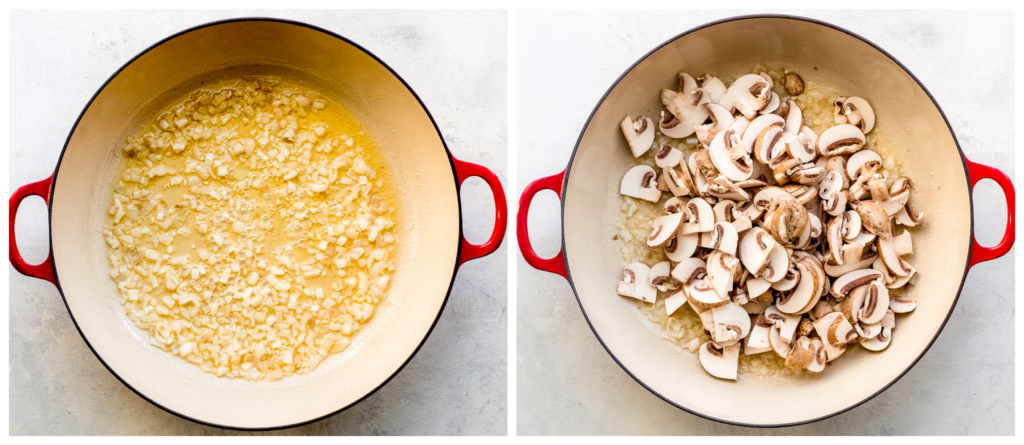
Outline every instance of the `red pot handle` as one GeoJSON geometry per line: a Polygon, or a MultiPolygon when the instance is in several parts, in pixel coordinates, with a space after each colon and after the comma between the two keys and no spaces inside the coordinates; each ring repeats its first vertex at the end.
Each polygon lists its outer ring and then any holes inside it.
{"type": "Polygon", "coordinates": [[[506,213],[507,203],[503,189],[498,178],[491,170],[479,165],[461,161],[453,157],[459,186],[468,178],[476,176],[484,180],[490,188],[494,197],[495,205],[495,225],[490,239],[481,245],[475,245],[468,242],[461,233],[461,252],[458,262],[459,266],[470,260],[482,257],[491,254],[500,247],[507,228],[507,217],[506,213]]]}
{"type": "Polygon", "coordinates": [[[22,257],[18,249],[15,234],[15,223],[17,211],[22,201],[26,198],[33,195],[40,196],[48,206],[49,192],[52,180],[52,176],[40,181],[26,185],[16,190],[11,197],[9,203],[9,255],[12,266],[21,274],[45,280],[56,285],[55,274],[51,264],[51,258],[49,254],[43,263],[36,265],[28,264],[22,257]]]}
{"type": "Polygon", "coordinates": [[[527,224],[529,209],[535,194],[543,190],[553,190],[561,201],[561,192],[565,171],[557,174],[536,180],[527,185],[520,199],[517,217],[517,237],[521,253],[528,264],[537,269],[557,274],[568,279],[564,262],[563,253],[561,249],[555,257],[548,259],[540,258],[533,249],[529,237],[527,224]]]}
{"type": "Polygon", "coordinates": [[[972,247],[970,263],[970,267],[982,262],[994,259],[1005,255],[1013,245],[1015,236],[1015,224],[1014,220],[1015,206],[1015,192],[1011,181],[1004,173],[997,169],[981,164],[975,163],[965,159],[968,167],[970,179],[971,193],[978,181],[988,178],[994,180],[1002,189],[1006,198],[1007,212],[1007,228],[1001,241],[994,247],[985,247],[979,244],[976,238],[972,240],[972,247]]]}

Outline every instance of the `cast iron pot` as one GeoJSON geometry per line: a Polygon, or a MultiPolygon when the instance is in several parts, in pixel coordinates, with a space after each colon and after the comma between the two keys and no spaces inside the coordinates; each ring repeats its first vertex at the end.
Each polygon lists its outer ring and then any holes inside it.
{"type": "Polygon", "coordinates": [[[968,270],[975,264],[1004,255],[1014,243],[1014,191],[1009,178],[994,168],[970,162],[964,155],[944,115],[924,86],[888,53],[859,36],[830,24],[803,18],[771,15],[738,17],[710,23],[681,34],[648,53],[616,81],[595,108],[580,135],[565,171],[528,184],[519,202],[517,235],[521,252],[530,266],[566,277],[594,334],[619,365],[641,385],[671,404],[699,416],[726,423],[751,426],[785,426],[818,421],[853,408],[889,387],[917,362],[936,338],[954,308],[968,270]],[[912,206],[926,218],[914,235],[914,254],[910,260],[922,277],[908,295],[920,302],[915,312],[899,319],[891,344],[882,354],[860,351],[837,360],[820,377],[778,381],[747,378],[737,382],[716,379],[706,374],[694,355],[661,338],[657,326],[643,318],[632,301],[615,295],[624,268],[619,241],[611,239],[620,213],[619,179],[635,162],[618,125],[626,115],[656,117],[663,108],[658,93],[662,88],[676,89],[678,73],[746,73],[756,64],[768,62],[811,77],[820,83],[837,87],[844,95],[868,98],[878,116],[874,132],[886,134],[890,145],[897,148],[902,172],[913,180],[912,206]],[[972,186],[985,177],[996,181],[1007,197],[1008,225],[1002,241],[993,248],[982,247],[974,240],[972,186]],[[536,192],[547,189],[557,192],[562,206],[562,249],[555,258],[538,258],[529,241],[526,224],[529,206],[536,192]]]}
{"type": "Polygon", "coordinates": [[[505,195],[496,175],[485,167],[457,160],[448,150],[440,132],[424,104],[398,74],[365,49],[332,32],[302,23],[268,19],[242,19],[217,22],[186,30],[152,46],[119,69],[92,98],[71,130],[52,177],[17,189],[10,199],[10,262],[19,273],[50,281],[58,288],[81,335],[100,361],[124,384],[150,402],[176,415],[208,425],[244,429],[266,429],[299,425],[329,416],[362,400],[395,376],[425,341],[441,313],[462,263],[491,253],[500,246],[506,229],[505,195]],[[148,336],[126,318],[114,283],[110,278],[107,248],[101,235],[125,139],[175,101],[206,83],[252,74],[272,75],[319,90],[346,108],[376,140],[393,177],[400,183],[397,266],[387,298],[345,352],[330,356],[311,374],[258,383],[216,377],[147,343],[148,336]],[[13,230],[18,205],[27,196],[40,195],[49,206],[50,256],[40,265],[29,265],[20,257],[13,230]],[[491,238],[481,246],[468,243],[463,236],[459,189],[462,182],[473,175],[484,179],[494,195],[496,220],[491,238]]]}

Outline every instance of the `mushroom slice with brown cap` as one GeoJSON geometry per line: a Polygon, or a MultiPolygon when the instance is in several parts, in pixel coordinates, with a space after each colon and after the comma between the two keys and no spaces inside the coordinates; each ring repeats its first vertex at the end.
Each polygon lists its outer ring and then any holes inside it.
{"type": "Polygon", "coordinates": [[[731,302],[728,297],[723,297],[718,294],[706,276],[692,281],[683,286],[688,301],[695,310],[702,312],[731,302]]]}
{"type": "Polygon", "coordinates": [[[732,130],[728,130],[718,133],[712,141],[709,147],[709,153],[712,161],[718,171],[732,181],[740,181],[749,179],[753,171],[753,166],[752,161],[741,144],[739,139],[732,130]]]}
{"type": "Polygon", "coordinates": [[[683,217],[683,213],[672,213],[654,219],[651,223],[652,227],[652,231],[647,239],[647,245],[653,247],[662,245],[675,235],[683,217]]]}
{"type": "Polygon", "coordinates": [[[888,308],[894,313],[902,314],[912,312],[916,307],[916,301],[900,297],[896,297],[890,299],[888,308]]]}
{"type": "Polygon", "coordinates": [[[882,278],[882,274],[874,269],[859,269],[847,273],[839,277],[832,285],[831,293],[838,299],[846,298],[850,291],[857,287],[865,285],[871,282],[882,278]]]}
{"type": "Polygon", "coordinates": [[[898,177],[893,183],[888,197],[881,205],[888,215],[893,216],[897,214],[904,209],[909,200],[910,194],[910,179],[906,177],[898,177]]]}
{"type": "Polygon", "coordinates": [[[852,325],[843,315],[833,320],[832,324],[828,328],[827,335],[822,339],[826,342],[834,346],[844,346],[856,340],[858,336],[852,325]]]}
{"type": "Polygon", "coordinates": [[[690,156],[688,163],[689,170],[696,188],[699,194],[705,194],[710,183],[709,181],[720,174],[711,159],[710,152],[706,149],[699,149],[690,156]]]}
{"type": "Polygon", "coordinates": [[[657,295],[657,289],[650,285],[648,279],[650,271],[649,267],[642,263],[632,263],[623,271],[623,280],[619,283],[617,291],[618,295],[634,298],[649,303],[654,303],[657,295]]]}
{"type": "Polygon", "coordinates": [[[811,340],[814,351],[814,357],[811,363],[806,368],[807,371],[817,374],[824,371],[827,361],[827,356],[824,345],[820,338],[816,338],[811,339],[811,340]]]}
{"type": "Polygon", "coordinates": [[[723,347],[717,346],[713,341],[708,341],[701,345],[698,355],[699,360],[703,368],[711,375],[718,378],[732,380],[736,380],[740,347],[739,343],[723,347]]]}
{"type": "Polygon", "coordinates": [[[674,167],[679,164],[683,157],[683,153],[680,151],[664,143],[657,151],[655,154],[655,162],[658,167],[674,167]]]}
{"type": "Polygon", "coordinates": [[[881,280],[874,280],[867,284],[867,290],[864,294],[864,304],[860,307],[860,311],[857,316],[857,320],[865,324],[872,324],[880,322],[889,308],[889,291],[881,280]]]}
{"type": "Polygon", "coordinates": [[[727,88],[723,82],[718,78],[710,74],[707,73],[698,77],[697,80],[700,84],[700,87],[709,93],[711,102],[717,104],[719,103],[722,97],[726,93],[727,88]]]}
{"type": "Polygon", "coordinates": [[[815,143],[815,147],[822,156],[830,156],[855,153],[862,149],[866,141],[865,137],[858,127],[847,124],[842,124],[831,127],[820,134],[815,143]]]}
{"type": "Polygon", "coordinates": [[[834,194],[842,191],[843,187],[842,179],[839,172],[835,171],[828,171],[822,178],[818,185],[819,195],[820,198],[825,199],[834,194]]]}
{"type": "Polygon", "coordinates": [[[720,105],[713,103],[703,104],[711,122],[706,124],[700,123],[692,127],[702,145],[709,146],[711,142],[717,134],[728,129],[736,120],[729,111],[720,105]]]}
{"type": "Polygon", "coordinates": [[[679,235],[677,232],[669,241],[664,244],[663,248],[665,253],[669,260],[676,262],[681,262],[693,256],[699,244],[699,236],[697,233],[685,235],[679,235]]]}
{"type": "Polygon", "coordinates": [[[828,214],[832,216],[837,216],[841,214],[846,210],[848,201],[846,193],[840,192],[834,192],[830,195],[826,197],[822,203],[822,209],[828,214]]]}
{"type": "Polygon", "coordinates": [[[872,264],[871,267],[882,274],[882,278],[881,279],[887,286],[891,286],[895,282],[898,277],[890,271],[888,267],[885,264],[880,255],[876,259],[872,264]]]}
{"type": "Polygon", "coordinates": [[[783,116],[785,121],[784,128],[784,132],[792,134],[799,134],[803,127],[803,122],[802,111],[795,101],[789,100],[785,103],[789,104],[788,105],[783,116]]]}
{"type": "Polygon", "coordinates": [[[855,330],[862,341],[873,338],[881,333],[882,327],[880,321],[879,323],[871,324],[858,323],[854,324],[855,330]]]}
{"type": "Polygon", "coordinates": [[[693,134],[694,130],[692,126],[688,127],[682,124],[682,121],[676,118],[672,113],[660,112],[659,128],[662,133],[663,134],[671,138],[681,139],[688,137],[693,134]]]}
{"type": "Polygon", "coordinates": [[[846,163],[846,173],[851,181],[855,181],[859,179],[861,174],[867,171],[870,171],[873,166],[880,166],[882,162],[881,157],[875,152],[871,150],[862,150],[852,155],[846,163]]]}
{"type": "Polygon", "coordinates": [[[841,232],[842,224],[842,220],[839,218],[834,218],[828,225],[826,229],[826,240],[829,246],[829,251],[837,264],[841,265],[845,264],[845,258],[842,251],[843,243],[843,237],[841,232]]]}
{"type": "Polygon", "coordinates": [[[749,200],[745,202],[738,203],[736,207],[736,218],[738,219],[743,217],[747,217],[752,221],[756,221],[760,216],[763,210],[754,205],[754,200],[749,200]]]}
{"type": "Polygon", "coordinates": [[[813,309],[808,314],[811,320],[815,321],[823,317],[828,314],[836,311],[828,302],[819,300],[815,305],[813,309]]]}
{"type": "Polygon", "coordinates": [[[823,267],[827,275],[834,277],[840,277],[846,274],[854,271],[868,268],[878,258],[876,252],[870,251],[868,252],[862,252],[860,260],[852,263],[844,261],[844,265],[839,265],[831,255],[828,255],[823,262],[823,267]]]}
{"type": "MultiPolygon", "coordinates": [[[[795,265],[800,274],[800,280],[796,287],[785,296],[777,305],[778,309],[784,313],[795,314],[803,310],[822,290],[823,283],[820,279],[819,275],[812,269],[815,267],[812,262],[806,261],[800,261],[795,265]]],[[[822,271],[821,276],[825,276],[822,271]]]]}
{"type": "Polygon", "coordinates": [[[829,334],[830,327],[835,323],[844,323],[852,329],[852,327],[845,319],[841,313],[837,312],[832,312],[818,319],[814,324],[816,333],[823,341],[823,345],[826,352],[827,361],[832,361],[839,357],[845,350],[845,347],[841,345],[833,345],[831,342],[827,341],[829,334]]]}
{"type": "Polygon", "coordinates": [[[769,343],[773,351],[778,355],[784,359],[787,357],[792,348],[791,344],[782,340],[780,332],[780,328],[776,325],[769,330],[769,343]]]}
{"type": "Polygon", "coordinates": [[[759,272],[768,282],[775,283],[780,281],[785,278],[789,269],[789,256],[784,246],[777,243],[772,249],[768,256],[768,260],[759,272]]]}
{"type": "Polygon", "coordinates": [[[844,239],[852,241],[856,239],[861,232],[862,228],[862,222],[859,214],[855,211],[845,211],[842,217],[841,233],[844,239]]]}
{"type": "Polygon", "coordinates": [[[688,196],[691,192],[690,188],[686,186],[686,182],[674,168],[670,167],[663,167],[662,173],[662,177],[671,193],[676,197],[683,196],[688,196]]]}
{"type": "Polygon", "coordinates": [[[672,277],[684,285],[691,283],[693,281],[703,278],[707,273],[706,265],[705,261],[699,258],[687,258],[682,261],[672,270],[671,275],[672,277]]]}
{"type": "Polygon", "coordinates": [[[704,307],[699,308],[693,305],[692,300],[687,300],[698,314],[701,321],[702,327],[706,332],[711,332],[714,328],[713,317],[710,308],[704,307]]]}
{"type": "Polygon", "coordinates": [[[870,283],[856,287],[849,292],[846,298],[841,301],[840,308],[842,313],[851,323],[855,323],[859,322],[861,310],[865,303],[870,285],[870,283]]]}
{"type": "Polygon", "coordinates": [[[877,249],[885,265],[896,275],[902,277],[906,276],[911,273],[912,267],[896,253],[891,239],[886,240],[879,237],[877,241],[877,249]]]}
{"type": "Polygon", "coordinates": [[[674,289],[675,288],[670,276],[671,265],[669,261],[663,261],[650,268],[648,279],[649,284],[662,292],[667,292],[670,285],[674,289]]]}
{"type": "Polygon", "coordinates": [[[678,197],[672,197],[665,202],[663,206],[663,210],[665,214],[682,213],[684,220],[687,220],[690,216],[686,206],[687,202],[682,199],[678,197]]]}
{"type": "Polygon", "coordinates": [[[880,333],[876,337],[861,341],[859,345],[868,350],[877,352],[886,349],[891,341],[891,328],[883,327],[880,333]]]}
{"type": "Polygon", "coordinates": [[[736,116],[732,124],[728,128],[733,130],[737,134],[742,136],[742,135],[750,125],[751,121],[745,117],[741,116],[736,116]]]}
{"type": "Polygon", "coordinates": [[[755,194],[753,201],[755,206],[762,212],[766,211],[773,198],[777,196],[783,195],[791,197],[792,196],[781,187],[770,186],[762,189],[755,194]]]}
{"type": "Polygon", "coordinates": [[[872,234],[876,235],[879,239],[888,240],[891,238],[891,222],[888,215],[878,203],[871,201],[859,201],[852,204],[853,209],[859,214],[862,223],[862,227],[872,234]]]}
{"type": "Polygon", "coordinates": [[[783,135],[782,127],[777,125],[772,125],[762,130],[755,140],[752,151],[754,158],[764,164],[768,164],[772,161],[773,149],[779,142],[783,135]]]}
{"type": "Polygon", "coordinates": [[[786,69],[783,81],[783,86],[788,95],[793,96],[797,96],[803,93],[804,89],[804,81],[798,74],[790,72],[786,69]]]}
{"type": "Polygon", "coordinates": [[[768,261],[770,254],[777,244],[773,237],[766,231],[759,227],[753,227],[744,233],[740,245],[740,259],[746,269],[753,274],[760,272],[768,261]]]}
{"type": "Polygon", "coordinates": [[[802,163],[797,159],[787,158],[783,161],[773,166],[769,166],[773,168],[773,179],[781,185],[784,185],[789,182],[792,175],[801,169],[802,163]]]}
{"type": "Polygon", "coordinates": [[[735,213],[736,202],[728,199],[723,199],[716,204],[713,208],[716,222],[728,222],[730,223],[736,219],[736,211],[735,213]]]}
{"type": "Polygon", "coordinates": [[[779,108],[781,104],[781,101],[777,94],[770,92],[770,97],[765,105],[758,113],[763,115],[775,113],[779,108]]]}
{"type": "Polygon", "coordinates": [[[883,328],[888,328],[893,329],[896,327],[895,320],[895,313],[890,308],[885,315],[880,323],[883,328]]]}
{"type": "Polygon", "coordinates": [[[744,190],[737,186],[724,175],[719,175],[708,188],[708,193],[713,196],[722,199],[745,201],[750,200],[750,195],[744,190]]]}
{"type": "MultiPolygon", "coordinates": [[[[743,146],[749,154],[754,154],[754,148],[764,131],[771,127],[778,127],[781,131],[785,122],[782,117],[775,115],[763,115],[753,119],[747,127],[743,130],[741,138],[743,146]]],[[[769,143],[766,145],[770,148],[774,143],[769,143]]],[[[762,160],[763,164],[768,162],[762,160]]]]}
{"type": "Polygon", "coordinates": [[[803,369],[809,366],[815,360],[815,349],[810,338],[804,336],[799,338],[795,341],[785,361],[785,366],[797,370],[803,369]]]}
{"type": "Polygon", "coordinates": [[[635,157],[639,157],[648,151],[651,147],[654,141],[655,135],[654,122],[649,118],[642,116],[635,122],[628,116],[626,116],[620,126],[632,152],[635,157]]]}
{"type": "Polygon", "coordinates": [[[656,177],[657,175],[651,167],[644,165],[637,165],[626,172],[622,180],[620,188],[620,193],[624,195],[656,203],[660,200],[662,192],[656,188],[656,177]]]}
{"type": "Polygon", "coordinates": [[[715,220],[713,208],[707,201],[702,198],[693,198],[687,203],[686,208],[690,218],[684,222],[679,229],[679,233],[683,235],[700,232],[707,232],[713,229],[715,220]]]}
{"type": "Polygon", "coordinates": [[[756,74],[749,74],[741,77],[734,82],[727,90],[718,103],[726,108],[731,110],[735,109],[748,119],[753,119],[758,111],[764,108],[770,98],[771,89],[767,81],[763,78],[756,74]]]}
{"type": "Polygon", "coordinates": [[[895,217],[895,221],[899,224],[909,227],[913,227],[917,226],[923,217],[923,213],[915,213],[911,208],[908,202],[903,209],[896,213],[895,217]]]}
{"type": "Polygon", "coordinates": [[[842,107],[849,124],[856,126],[865,134],[869,133],[873,128],[875,120],[874,112],[868,102],[862,98],[858,97],[848,97],[843,103],[842,107]]]}
{"type": "Polygon", "coordinates": [[[709,96],[706,91],[699,89],[688,95],[663,88],[661,96],[663,104],[673,116],[673,117],[681,122],[677,126],[685,128],[678,131],[682,132],[689,131],[688,136],[692,134],[694,125],[703,123],[708,117],[706,108],[703,107],[704,104],[710,103],[709,96]]]}
{"type": "Polygon", "coordinates": [[[911,236],[910,232],[905,230],[899,235],[893,237],[892,242],[896,256],[902,256],[912,254],[913,250],[911,236]]]}
{"type": "Polygon", "coordinates": [[[833,103],[834,109],[834,122],[836,125],[845,124],[849,124],[849,120],[845,114],[845,109],[843,108],[843,104],[848,97],[843,96],[839,96],[833,103]]]}
{"type": "Polygon", "coordinates": [[[728,254],[732,256],[736,255],[738,239],[738,234],[734,226],[728,222],[716,222],[712,231],[711,248],[728,254]]]}
{"type": "Polygon", "coordinates": [[[738,342],[750,333],[751,328],[749,315],[738,305],[730,303],[712,309],[712,312],[715,328],[712,332],[712,339],[717,343],[723,346],[731,345],[738,342]]]}
{"type": "Polygon", "coordinates": [[[814,241],[818,239],[822,232],[822,227],[820,219],[812,213],[809,213],[809,222],[806,226],[804,231],[801,235],[796,244],[796,248],[806,250],[815,245],[814,241]]]}
{"type": "MultiPolygon", "coordinates": [[[[805,164],[813,162],[818,155],[811,146],[807,145],[803,139],[798,135],[785,132],[776,144],[782,144],[781,147],[773,147],[772,152],[784,149],[787,154],[805,164]]],[[[824,175],[824,168],[818,167],[823,171],[822,175],[824,175]]]]}
{"type": "Polygon", "coordinates": [[[817,184],[825,173],[824,167],[814,167],[814,164],[810,163],[805,163],[796,171],[790,175],[790,179],[800,184],[809,185],[817,185],[817,184]]]}
{"type": "Polygon", "coordinates": [[[785,199],[778,196],[772,198],[765,216],[765,229],[781,244],[790,248],[798,240],[809,220],[807,209],[800,203],[793,198],[785,199]],[[774,211],[769,211],[774,207],[774,211]]]}
{"type": "Polygon", "coordinates": [[[666,310],[666,316],[671,316],[680,308],[687,303],[685,291],[681,290],[665,298],[664,302],[666,310]]]}
{"type": "Polygon", "coordinates": [[[739,261],[732,255],[716,250],[708,256],[707,264],[708,276],[715,290],[719,295],[724,296],[728,295],[731,291],[733,287],[735,278],[739,267],[739,261]]]}
{"type": "Polygon", "coordinates": [[[800,280],[800,272],[794,267],[785,271],[783,278],[771,285],[772,289],[782,292],[790,291],[798,285],[800,280]]]}
{"type": "Polygon", "coordinates": [[[881,204],[885,202],[889,199],[889,192],[886,186],[886,180],[880,176],[867,181],[867,187],[871,194],[872,200],[881,204]]]}

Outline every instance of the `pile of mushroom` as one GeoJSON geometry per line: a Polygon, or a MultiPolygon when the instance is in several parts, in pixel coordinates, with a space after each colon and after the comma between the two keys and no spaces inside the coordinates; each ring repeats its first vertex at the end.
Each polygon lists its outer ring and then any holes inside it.
{"type": "Polygon", "coordinates": [[[645,243],[652,248],[662,248],[668,260],[651,266],[638,262],[626,266],[617,294],[653,304],[661,291],[668,317],[687,304],[697,313],[710,339],[698,348],[699,361],[711,376],[736,380],[741,345],[745,355],[771,352],[783,358],[787,367],[818,373],[855,343],[871,351],[883,351],[891,341],[896,315],[913,311],[916,302],[889,293],[916,281],[916,270],[903,257],[913,253],[910,231],[900,228],[918,226],[923,216],[910,207],[911,180],[905,177],[891,178],[865,136],[874,128],[875,116],[870,104],[861,97],[840,97],[835,100],[834,124],[818,134],[804,124],[802,111],[792,98],[803,93],[804,80],[795,73],[785,73],[780,94],[773,91],[773,78],[763,73],[740,76],[728,89],[720,79],[707,74],[696,79],[685,73],[679,73],[679,91],[663,90],[660,95],[668,113],[662,110],[657,129],[670,139],[696,137],[700,144],[689,156],[668,145],[657,146],[655,122],[650,117],[625,118],[620,125],[633,155],[638,158],[654,148],[656,169],[646,164],[634,166],[622,179],[620,194],[659,204],[663,214],[650,222],[652,230],[645,243]]]}

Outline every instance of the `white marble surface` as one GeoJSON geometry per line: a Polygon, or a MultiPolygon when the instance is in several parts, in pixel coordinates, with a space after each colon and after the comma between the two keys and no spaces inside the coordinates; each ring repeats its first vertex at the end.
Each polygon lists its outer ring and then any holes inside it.
{"type": "MultiPolygon", "coordinates": [[[[12,11],[10,15],[10,188],[45,178],[51,173],[68,132],[88,99],[115,70],[148,46],[177,31],[214,20],[245,16],[270,16],[300,20],[343,34],[376,54],[405,79],[429,107],[455,157],[489,167],[507,184],[507,20],[505,11],[256,11],[42,12],[12,11]]],[[[506,242],[494,255],[468,263],[460,270],[447,306],[432,334],[410,363],[385,387],[361,403],[337,415],[310,425],[266,434],[444,434],[505,435],[507,428],[507,393],[506,242]]],[[[14,435],[64,434],[85,435],[185,434],[190,435],[239,434],[186,421],[151,405],[118,382],[91,353],[76,330],[56,289],[44,281],[23,277],[9,266],[10,350],[10,433],[14,435]]],[[[471,241],[481,243],[490,235],[494,213],[490,193],[478,178],[464,190],[465,228],[471,241]]],[[[30,260],[38,262],[45,256],[47,242],[43,206],[36,199],[22,210],[17,227],[21,247],[30,260]]]]}
{"type": "MultiPolygon", "coordinates": [[[[629,377],[602,348],[586,322],[568,284],[559,276],[533,269],[517,255],[517,431],[519,435],[568,434],[597,435],[613,434],[748,435],[806,434],[928,434],[1014,434],[1014,336],[1014,250],[1005,257],[973,268],[967,279],[960,300],[945,330],[922,360],[889,390],[854,410],[814,424],[780,429],[754,429],[730,426],[699,418],[663,402],[629,377]],[[950,332],[970,332],[971,336],[956,336],[950,332]]],[[[624,70],[654,47],[688,29],[713,20],[759,11],[520,11],[517,16],[518,110],[517,184],[519,194],[529,181],[564,170],[582,126],[599,99],[624,70]]],[[[797,11],[788,13],[821,19],[854,31],[889,51],[919,78],[941,104],[970,160],[996,166],[1014,178],[1013,90],[997,94],[988,86],[1013,83],[1013,12],[797,11]],[[985,93],[985,105],[979,104],[979,93],[985,93]]],[[[977,235],[984,245],[994,245],[1001,237],[1005,224],[1004,196],[992,182],[980,184],[975,194],[977,235]]],[[[534,245],[542,256],[552,256],[559,250],[560,224],[558,206],[552,192],[543,192],[534,203],[529,221],[534,245]]]]}

